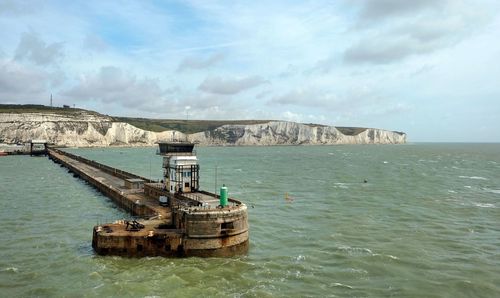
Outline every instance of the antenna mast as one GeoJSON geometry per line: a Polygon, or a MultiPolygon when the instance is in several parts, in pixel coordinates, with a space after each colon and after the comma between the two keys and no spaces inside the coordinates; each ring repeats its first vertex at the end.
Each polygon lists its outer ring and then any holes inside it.
{"type": "Polygon", "coordinates": [[[214,185],[215,183],[214,188],[214,194],[217,194],[217,163],[215,166],[215,174],[214,185]]]}
{"type": "Polygon", "coordinates": [[[185,107],[186,117],[186,122],[189,121],[189,111],[191,108],[191,106],[187,106],[185,107]]]}

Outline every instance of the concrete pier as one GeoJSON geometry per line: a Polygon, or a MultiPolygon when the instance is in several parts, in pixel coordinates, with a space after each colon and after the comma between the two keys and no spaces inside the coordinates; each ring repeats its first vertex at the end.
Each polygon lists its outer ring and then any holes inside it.
{"type": "Polygon", "coordinates": [[[134,215],[144,218],[144,220],[136,221],[117,220],[117,222],[94,226],[92,245],[96,253],[103,255],[115,255],[136,257],[151,256],[184,257],[184,256],[223,257],[245,254],[249,247],[249,239],[247,209],[246,205],[236,199],[230,198],[227,206],[218,206],[219,196],[202,190],[183,194],[169,192],[165,184],[155,182],[143,177],[101,164],[58,149],[50,148],[48,152],[49,158],[67,168],[72,173],[88,182],[114,201],[118,205],[134,215]],[[160,203],[160,197],[167,198],[168,204],[160,203]]]}
{"type": "Polygon", "coordinates": [[[143,189],[129,189],[125,187],[127,179],[139,179],[148,182],[153,182],[148,179],[117,169],[110,167],[58,149],[49,149],[49,155],[52,160],[63,165],[67,168],[75,175],[85,180],[114,201],[118,205],[134,215],[142,217],[149,217],[161,215],[166,219],[171,213],[169,209],[158,205],[158,201],[150,197],[145,196],[143,189]]]}

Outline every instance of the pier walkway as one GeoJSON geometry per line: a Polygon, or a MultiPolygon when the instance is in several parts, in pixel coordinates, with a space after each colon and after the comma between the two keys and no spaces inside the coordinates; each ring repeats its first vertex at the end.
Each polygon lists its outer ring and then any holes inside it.
{"type": "Polygon", "coordinates": [[[171,216],[171,212],[170,208],[159,206],[157,199],[150,198],[144,194],[144,188],[133,188],[127,187],[127,180],[140,181],[147,183],[152,183],[153,181],[143,177],[101,164],[67,152],[57,149],[52,148],[48,150],[50,158],[54,161],[64,166],[76,176],[78,176],[85,180],[109,197],[120,206],[135,215],[147,218],[160,215],[160,218],[167,219],[171,216]]]}

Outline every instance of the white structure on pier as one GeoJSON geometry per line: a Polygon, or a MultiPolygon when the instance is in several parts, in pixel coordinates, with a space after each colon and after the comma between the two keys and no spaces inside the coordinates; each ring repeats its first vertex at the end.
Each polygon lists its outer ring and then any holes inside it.
{"type": "Polygon", "coordinates": [[[199,187],[199,167],[193,143],[181,142],[166,142],[162,143],[159,143],[159,149],[158,154],[163,156],[164,179],[166,188],[172,193],[185,193],[196,192],[199,187]]]}

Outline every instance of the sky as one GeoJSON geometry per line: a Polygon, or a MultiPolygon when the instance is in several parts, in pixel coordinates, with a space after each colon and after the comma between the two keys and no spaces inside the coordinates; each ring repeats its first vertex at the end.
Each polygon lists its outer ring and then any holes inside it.
{"type": "Polygon", "coordinates": [[[49,105],[52,93],[54,106],[68,105],[97,111],[107,115],[178,119],[272,119],[341,126],[371,127],[407,132],[409,142],[500,142],[500,0],[427,0],[255,1],[30,1],[0,0],[0,103],[49,105]]]}

